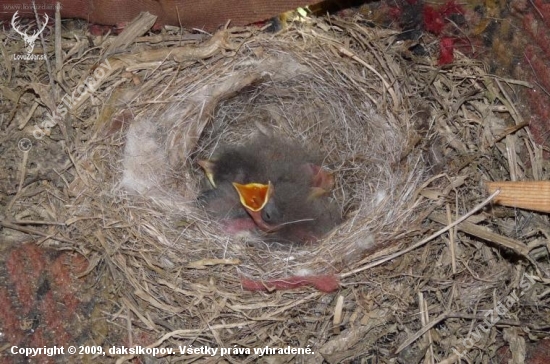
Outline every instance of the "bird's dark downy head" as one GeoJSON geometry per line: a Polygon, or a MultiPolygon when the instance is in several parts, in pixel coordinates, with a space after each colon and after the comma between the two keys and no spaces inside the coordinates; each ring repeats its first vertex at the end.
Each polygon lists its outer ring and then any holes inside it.
{"type": "Polygon", "coordinates": [[[229,149],[210,160],[203,160],[199,161],[199,165],[203,168],[207,177],[214,188],[216,188],[218,184],[226,182],[231,182],[246,183],[251,181],[259,175],[258,164],[254,158],[252,158],[238,149],[229,149]]]}
{"type": "Polygon", "coordinates": [[[262,220],[266,222],[268,224],[274,226],[281,223],[283,220],[283,215],[279,209],[277,207],[273,200],[271,200],[267,202],[267,203],[264,207],[261,212],[261,216],[262,220]]]}

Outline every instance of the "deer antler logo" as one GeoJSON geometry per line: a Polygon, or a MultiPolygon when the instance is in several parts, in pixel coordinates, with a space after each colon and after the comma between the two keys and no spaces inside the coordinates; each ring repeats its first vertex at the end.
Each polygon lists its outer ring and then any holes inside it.
{"type": "Polygon", "coordinates": [[[44,30],[47,25],[49,18],[47,14],[45,14],[45,18],[42,26],[40,30],[36,31],[31,35],[29,35],[19,29],[15,21],[18,19],[18,11],[16,11],[12,18],[11,23],[12,26],[15,31],[22,36],[25,43],[26,49],[27,54],[31,54],[33,51],[35,42],[38,37],[44,30]]]}

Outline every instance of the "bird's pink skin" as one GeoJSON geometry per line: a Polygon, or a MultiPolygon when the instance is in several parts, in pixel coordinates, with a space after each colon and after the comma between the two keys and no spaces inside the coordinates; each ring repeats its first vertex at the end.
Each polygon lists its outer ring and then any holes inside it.
{"type": "Polygon", "coordinates": [[[333,274],[324,274],[322,275],[298,276],[291,276],[289,277],[264,281],[260,280],[253,280],[245,277],[241,277],[241,285],[245,290],[254,291],[268,291],[283,290],[299,288],[306,286],[312,286],[318,290],[324,292],[329,293],[339,289],[340,287],[340,282],[338,276],[333,274]]]}
{"type": "Polygon", "coordinates": [[[223,229],[227,234],[235,235],[244,232],[255,230],[257,227],[256,223],[249,217],[239,218],[222,221],[223,229]]]}

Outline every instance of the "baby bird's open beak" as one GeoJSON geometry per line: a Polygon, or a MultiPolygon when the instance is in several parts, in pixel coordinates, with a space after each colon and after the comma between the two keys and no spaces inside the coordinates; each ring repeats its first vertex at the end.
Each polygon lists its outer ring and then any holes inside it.
{"type": "Polygon", "coordinates": [[[305,173],[310,176],[311,180],[311,184],[310,193],[308,197],[309,200],[317,198],[327,194],[333,189],[335,184],[335,180],[333,174],[327,171],[320,166],[311,163],[307,163],[302,167],[305,173]]]}
{"type": "Polygon", "coordinates": [[[202,160],[198,161],[198,163],[203,169],[204,170],[207,177],[212,186],[212,187],[217,188],[216,184],[214,180],[214,174],[213,169],[214,171],[214,162],[210,160],[202,160]]]}
{"type": "Polygon", "coordinates": [[[262,210],[266,205],[273,194],[274,190],[270,181],[268,184],[253,183],[245,184],[245,185],[233,182],[233,184],[239,195],[240,201],[244,208],[245,208],[256,224],[260,229],[266,232],[270,232],[276,230],[276,226],[270,225],[263,220],[262,215],[262,210]]]}

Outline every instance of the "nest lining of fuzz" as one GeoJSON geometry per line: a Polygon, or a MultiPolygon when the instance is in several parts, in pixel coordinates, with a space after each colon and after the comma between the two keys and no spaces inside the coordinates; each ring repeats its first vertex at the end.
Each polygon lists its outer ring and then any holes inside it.
{"type": "MultiPolygon", "coordinates": [[[[294,25],[275,35],[252,29],[223,30],[190,45],[181,45],[182,34],[166,35],[163,39],[135,34],[131,42],[114,46],[106,40],[87,54],[87,45],[76,42],[62,66],[63,83],[70,90],[106,60],[110,66],[95,92],[72,104],[66,119],[29,152],[28,159],[38,158],[39,149],[54,150],[60,142],[68,157],[58,162],[64,175],[53,175],[36,195],[14,194],[6,216],[51,219],[65,224],[48,233],[44,243],[59,249],[74,249],[90,259],[88,274],[106,275],[116,282],[116,297],[135,314],[133,329],[145,331],[160,339],[150,346],[194,345],[255,347],[278,346],[316,347],[316,354],[302,357],[303,362],[336,362],[362,355],[358,348],[377,346],[390,351],[425,324],[413,317],[427,309],[433,317],[443,313],[450,299],[457,312],[492,301],[492,292],[505,292],[518,283],[526,265],[502,257],[498,249],[487,245],[474,232],[446,234],[388,264],[368,269],[370,262],[400,251],[439,227],[466,212],[486,196],[480,180],[506,178],[508,173],[523,176],[544,176],[542,152],[522,129],[507,134],[508,126],[523,122],[509,97],[508,84],[488,76],[479,65],[458,53],[455,64],[442,70],[434,65],[435,57],[412,58],[396,40],[394,31],[365,27],[360,19],[329,19],[294,25]],[[219,145],[241,143],[261,129],[269,129],[319,152],[337,180],[331,197],[339,204],[345,221],[317,244],[267,244],[255,238],[225,235],[195,203],[205,178],[196,161],[211,156],[219,145]],[[264,280],[300,275],[335,274],[341,278],[341,291],[327,295],[305,287],[292,292],[250,293],[241,289],[241,276],[264,280]],[[30,207],[49,203],[48,214],[30,207]],[[528,158],[532,169],[526,168],[520,157],[528,158]],[[467,269],[459,262],[473,261],[467,269]]],[[[28,69],[34,94],[12,99],[37,118],[53,111],[57,104],[40,85],[44,69],[28,69]]],[[[449,318],[437,344],[425,335],[410,345],[417,350],[428,341],[441,348],[436,359],[443,360],[469,328],[460,318],[449,318]]],[[[511,234],[517,221],[512,217],[477,214],[474,223],[498,226],[502,235],[511,234]]],[[[33,125],[22,123],[21,136],[32,136],[33,125]]],[[[525,310],[522,315],[543,315],[525,310]]],[[[254,355],[233,361],[254,360],[254,355]]],[[[489,340],[483,350],[492,350],[489,340]]]]}

